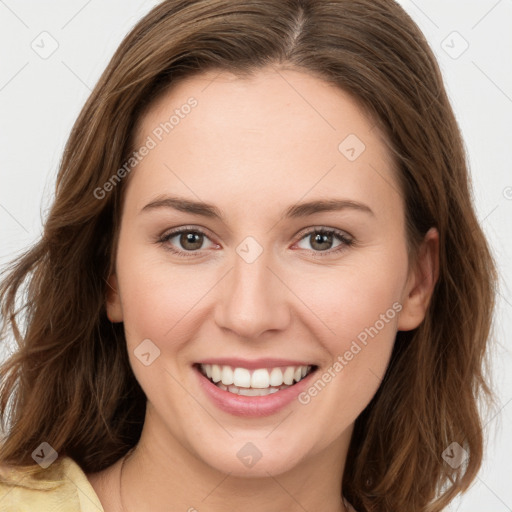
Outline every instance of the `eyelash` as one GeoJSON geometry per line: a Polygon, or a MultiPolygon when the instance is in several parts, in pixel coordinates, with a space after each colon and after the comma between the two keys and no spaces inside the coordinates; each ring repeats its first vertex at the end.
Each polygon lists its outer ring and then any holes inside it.
{"type": "MultiPolygon", "coordinates": [[[[299,242],[309,236],[318,234],[325,235],[334,235],[341,243],[337,248],[325,251],[311,251],[317,256],[324,257],[333,255],[347,249],[355,244],[355,240],[346,236],[347,235],[343,232],[333,228],[322,228],[313,228],[300,234],[299,242]]],[[[200,251],[185,251],[177,250],[167,243],[168,241],[178,235],[185,233],[190,233],[201,234],[208,238],[209,238],[205,232],[198,228],[191,228],[186,227],[177,229],[158,238],[157,242],[165,247],[165,249],[180,257],[186,258],[193,257],[200,251]]]]}

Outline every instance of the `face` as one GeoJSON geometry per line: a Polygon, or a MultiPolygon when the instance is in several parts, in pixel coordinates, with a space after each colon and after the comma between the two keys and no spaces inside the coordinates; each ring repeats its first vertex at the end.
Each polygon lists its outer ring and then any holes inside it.
{"type": "Polygon", "coordinates": [[[164,451],[171,445],[200,463],[235,476],[280,474],[332,451],[340,453],[349,441],[353,423],[377,391],[388,364],[397,330],[413,329],[422,321],[428,297],[424,279],[427,263],[414,272],[408,262],[403,201],[392,161],[376,125],[348,94],[312,76],[298,71],[262,69],[251,79],[239,79],[228,73],[208,73],[181,82],[151,107],[137,128],[137,148],[147,147],[129,176],[107,309],[110,320],[124,323],[131,366],[149,401],[144,428],[164,451]]]}

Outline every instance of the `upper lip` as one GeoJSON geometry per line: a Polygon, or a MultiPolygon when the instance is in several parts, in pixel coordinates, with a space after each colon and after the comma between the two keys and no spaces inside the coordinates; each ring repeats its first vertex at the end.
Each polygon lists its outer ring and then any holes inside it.
{"type": "Polygon", "coordinates": [[[234,367],[234,368],[239,367],[249,369],[272,368],[277,367],[300,366],[315,366],[314,363],[295,360],[274,358],[262,358],[250,360],[230,357],[231,358],[210,358],[199,361],[197,364],[201,365],[208,364],[215,364],[220,366],[224,365],[234,367]]]}

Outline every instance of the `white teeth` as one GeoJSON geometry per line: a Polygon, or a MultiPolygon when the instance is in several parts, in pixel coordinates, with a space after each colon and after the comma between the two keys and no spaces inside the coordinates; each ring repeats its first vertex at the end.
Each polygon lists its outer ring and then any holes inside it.
{"type": "Polygon", "coordinates": [[[227,386],[233,384],[234,380],[233,379],[233,372],[230,366],[223,366],[222,369],[222,383],[227,386]]]}
{"type": "MultiPolygon", "coordinates": [[[[228,365],[206,364],[201,365],[201,368],[203,373],[215,383],[237,394],[244,394],[239,390],[270,390],[271,393],[275,392],[284,385],[290,386],[304,378],[311,371],[311,366],[289,366],[285,368],[277,367],[269,369],[265,368],[261,368],[251,371],[245,368],[239,367],[234,368],[228,365]]],[[[257,396],[254,393],[246,396],[257,396]]]]}
{"type": "Polygon", "coordinates": [[[269,387],[270,376],[266,369],[258,369],[253,372],[251,379],[251,387],[254,388],[264,389],[269,387]]]}
{"type": "Polygon", "coordinates": [[[246,396],[262,396],[262,391],[266,391],[267,390],[248,388],[241,388],[239,391],[239,395],[246,396]]]}
{"type": "Polygon", "coordinates": [[[235,368],[233,373],[234,377],[234,384],[239,387],[249,388],[251,384],[251,376],[250,371],[244,368],[235,368]]]}
{"type": "Polygon", "coordinates": [[[221,379],[221,370],[219,366],[217,365],[212,365],[212,373],[211,377],[214,382],[216,383],[220,381],[221,379]]]}
{"type": "Polygon", "coordinates": [[[238,388],[235,386],[230,386],[224,389],[226,387],[219,383],[217,386],[232,393],[241,395],[242,396],[266,396],[270,394],[276,393],[276,392],[287,388],[291,386],[270,387],[265,389],[249,388],[238,388]]]}
{"type": "Polygon", "coordinates": [[[282,370],[279,368],[273,368],[270,374],[270,382],[269,382],[271,386],[279,386],[283,384],[283,377],[282,370]]]}
{"type": "Polygon", "coordinates": [[[287,367],[283,375],[283,382],[287,385],[292,385],[294,377],[295,369],[294,367],[287,367]]]}

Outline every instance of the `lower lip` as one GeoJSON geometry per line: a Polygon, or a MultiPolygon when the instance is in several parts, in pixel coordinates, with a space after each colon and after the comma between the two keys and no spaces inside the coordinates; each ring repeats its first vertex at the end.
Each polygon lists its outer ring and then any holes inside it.
{"type": "Polygon", "coordinates": [[[307,388],[310,380],[316,371],[312,372],[299,382],[290,387],[265,396],[241,396],[221,389],[214,384],[206,377],[201,372],[197,367],[194,367],[195,373],[198,375],[199,383],[205,393],[217,407],[226,412],[233,415],[248,417],[256,417],[269,416],[276,413],[288,405],[297,398],[297,396],[307,388]]]}

